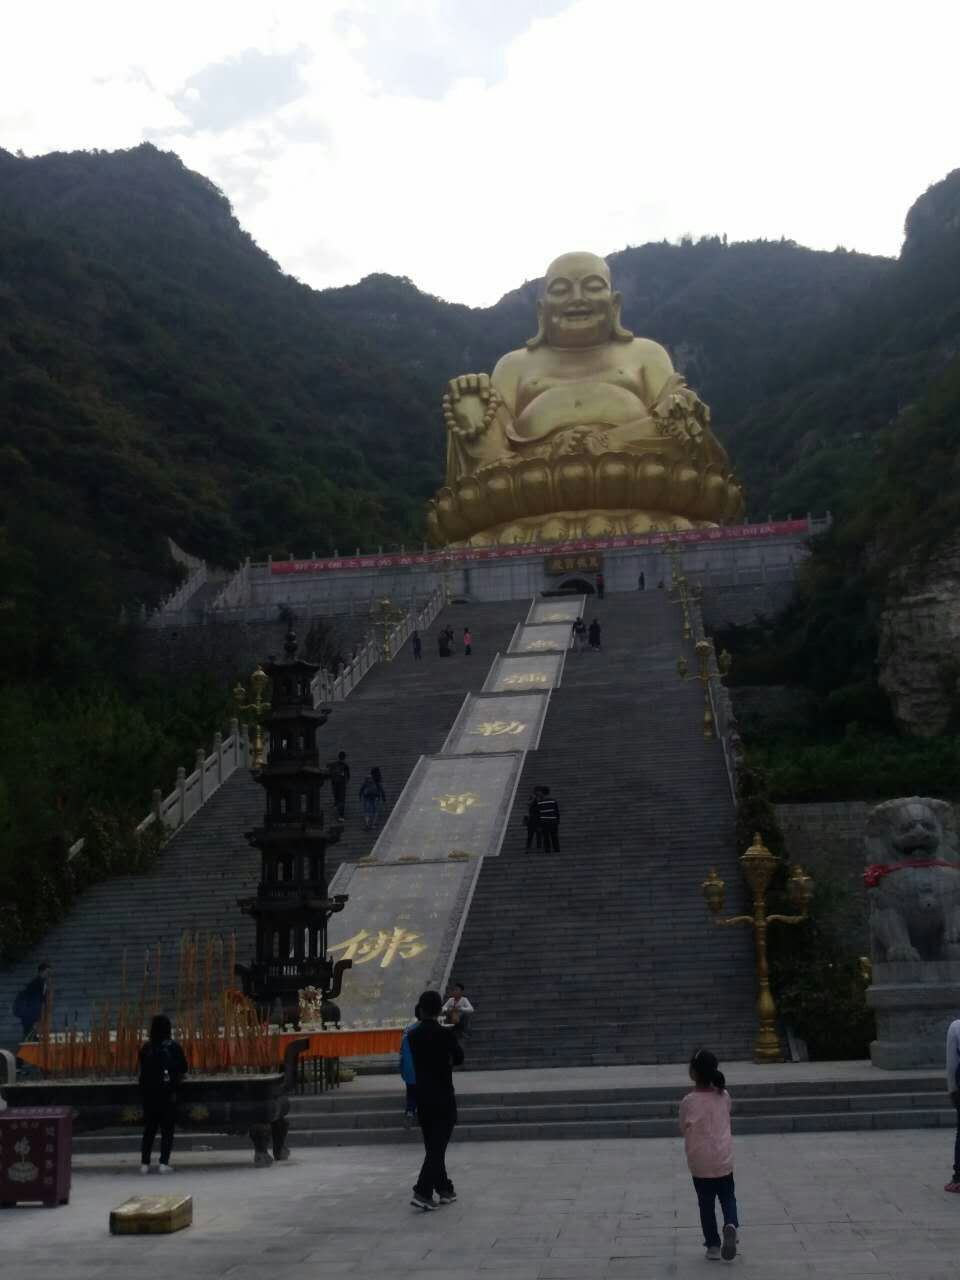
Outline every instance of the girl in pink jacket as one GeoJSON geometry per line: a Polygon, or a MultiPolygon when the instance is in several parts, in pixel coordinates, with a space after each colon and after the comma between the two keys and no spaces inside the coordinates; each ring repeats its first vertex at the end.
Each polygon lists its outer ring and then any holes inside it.
{"type": "Polygon", "coordinates": [[[687,1161],[697,1195],[707,1260],[731,1260],[736,1256],[739,1226],[733,1174],[733,1151],[730,1119],[731,1103],[716,1056],[706,1049],[700,1049],[693,1055],[688,1072],[696,1088],[682,1099],[679,1111],[680,1128],[684,1138],[687,1161]],[[723,1216],[722,1240],[717,1228],[714,1204],[718,1198],[723,1216]]]}

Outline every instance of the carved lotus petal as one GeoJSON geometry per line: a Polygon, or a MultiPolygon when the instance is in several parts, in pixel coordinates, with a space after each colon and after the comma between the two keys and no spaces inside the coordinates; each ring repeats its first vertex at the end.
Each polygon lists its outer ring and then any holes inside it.
{"type": "Polygon", "coordinates": [[[595,464],[596,478],[596,505],[602,509],[628,508],[632,505],[635,469],[635,462],[628,454],[610,454],[600,455],[595,464]]]}
{"type": "Polygon", "coordinates": [[[488,515],[487,524],[497,523],[515,517],[518,513],[514,497],[514,479],[511,469],[505,467],[487,468],[482,475],[482,493],[486,502],[488,515]]]}
{"type": "Polygon", "coordinates": [[[516,479],[517,501],[525,514],[534,515],[545,514],[555,509],[552,470],[548,462],[537,459],[523,461],[516,469],[516,479]]]}
{"type": "Polygon", "coordinates": [[[582,458],[565,458],[555,463],[555,479],[558,502],[560,509],[567,510],[587,509],[593,505],[593,470],[590,459],[582,458]]]}
{"type": "Polygon", "coordinates": [[[696,511],[700,497],[702,478],[700,471],[694,466],[684,461],[674,466],[670,482],[669,501],[669,510],[685,515],[696,511]]]}
{"type": "Polygon", "coordinates": [[[644,457],[637,465],[636,479],[632,506],[641,509],[660,509],[665,505],[664,500],[667,486],[668,472],[662,455],[652,454],[644,457]]]}

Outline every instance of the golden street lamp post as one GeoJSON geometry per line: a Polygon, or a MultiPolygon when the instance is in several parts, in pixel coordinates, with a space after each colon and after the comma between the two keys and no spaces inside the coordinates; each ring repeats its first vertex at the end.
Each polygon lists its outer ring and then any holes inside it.
{"type": "Polygon", "coordinates": [[[675,545],[670,542],[671,562],[671,593],[667,595],[671,603],[679,603],[681,607],[683,620],[683,640],[689,640],[692,634],[689,607],[689,591],[686,577],[679,564],[675,545]]]}
{"type": "Polygon", "coordinates": [[[254,770],[262,769],[265,763],[264,746],[260,720],[270,704],[268,699],[263,696],[269,682],[269,678],[259,665],[250,676],[250,684],[252,692],[250,702],[243,702],[248,693],[243,683],[239,681],[232,692],[238,711],[242,713],[251,712],[254,718],[254,749],[252,766],[254,770]]]}
{"type": "Polygon", "coordinates": [[[390,659],[389,644],[390,634],[404,615],[404,610],[396,605],[388,598],[382,598],[370,612],[375,630],[378,634],[378,641],[381,660],[385,662],[390,659]]]}
{"type": "Polygon", "coordinates": [[[776,1007],[770,987],[767,948],[767,930],[772,923],[797,924],[806,921],[814,890],[814,882],[799,865],[793,868],[787,882],[787,890],[791,903],[799,910],[797,915],[766,914],[766,894],[780,860],[764,845],[760,833],[755,833],[753,845],[739,858],[745,878],[753,896],[753,914],[720,918],[726,885],[713,868],[702,884],[703,895],[718,926],[729,926],[743,924],[752,926],[754,933],[758,991],[757,1007],[759,1027],[754,1046],[754,1062],[771,1063],[783,1061],[776,1027],[776,1007]]]}
{"type": "Polygon", "coordinates": [[[713,739],[716,735],[716,727],[710,693],[710,684],[711,680],[722,681],[729,672],[732,659],[727,651],[722,651],[718,658],[718,672],[711,672],[710,667],[711,643],[704,637],[694,647],[698,662],[698,671],[690,675],[687,659],[682,655],[677,661],[677,669],[679,677],[682,681],[698,679],[702,682],[704,696],[703,735],[704,739],[713,739]]]}

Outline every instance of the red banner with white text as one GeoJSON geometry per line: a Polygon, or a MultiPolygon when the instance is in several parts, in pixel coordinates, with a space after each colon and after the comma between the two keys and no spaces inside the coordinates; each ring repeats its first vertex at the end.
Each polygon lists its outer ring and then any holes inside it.
{"type": "Polygon", "coordinates": [[[444,564],[453,565],[517,559],[585,551],[601,551],[662,546],[667,543],[701,543],[732,542],[783,536],[801,536],[810,532],[807,518],[757,524],[574,540],[559,542],[478,548],[445,549],[419,553],[398,553],[302,560],[272,561],[270,567],[272,574],[317,573],[411,567],[441,568],[444,564]]]}

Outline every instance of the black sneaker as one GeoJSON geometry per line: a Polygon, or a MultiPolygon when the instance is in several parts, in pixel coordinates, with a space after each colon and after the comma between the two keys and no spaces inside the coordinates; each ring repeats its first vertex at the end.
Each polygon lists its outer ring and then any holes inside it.
{"type": "Polygon", "coordinates": [[[414,1191],[410,1202],[411,1206],[425,1212],[434,1210],[437,1203],[433,1200],[432,1196],[428,1197],[414,1191]]]}
{"type": "Polygon", "coordinates": [[[447,1191],[439,1192],[438,1199],[440,1205],[453,1204],[457,1199],[455,1189],[451,1188],[447,1191]]]}
{"type": "Polygon", "coordinates": [[[737,1229],[731,1224],[725,1224],[722,1235],[722,1244],[720,1254],[721,1258],[726,1261],[730,1261],[735,1258],[737,1251],[738,1236],[737,1229]]]}

